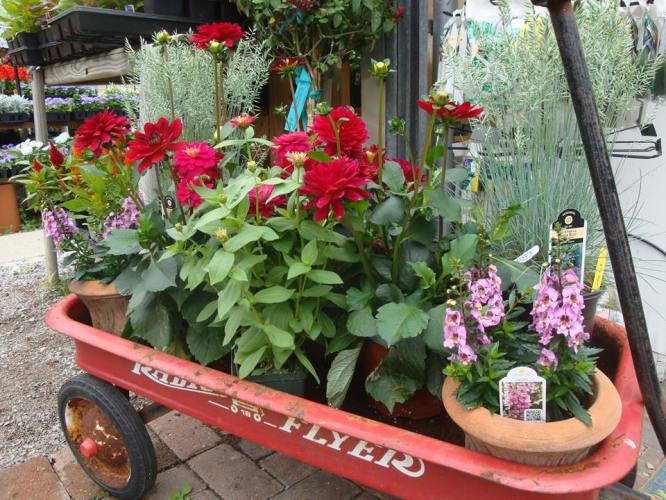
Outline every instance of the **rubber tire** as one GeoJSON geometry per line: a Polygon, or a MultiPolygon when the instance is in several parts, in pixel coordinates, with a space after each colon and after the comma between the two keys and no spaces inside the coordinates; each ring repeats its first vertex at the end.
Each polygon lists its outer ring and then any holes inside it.
{"type": "Polygon", "coordinates": [[[69,446],[80,465],[89,477],[105,491],[114,497],[129,500],[136,500],[142,498],[154,485],[157,473],[157,461],[153,444],[143,422],[120,389],[106,382],[88,374],[82,374],[69,379],[61,388],[58,395],[58,412],[62,429],[69,446]],[[131,472],[127,485],[123,489],[110,488],[91,474],[80,459],[79,452],[72,447],[65,424],[65,411],[68,401],[74,398],[81,398],[92,402],[109,417],[116,427],[121,436],[127,450],[130,462],[131,472]]]}

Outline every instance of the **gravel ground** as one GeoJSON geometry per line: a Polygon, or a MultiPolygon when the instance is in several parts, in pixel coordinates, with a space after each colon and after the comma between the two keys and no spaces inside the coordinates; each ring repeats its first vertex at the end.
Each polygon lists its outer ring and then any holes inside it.
{"type": "Polygon", "coordinates": [[[57,415],[57,394],[60,387],[66,380],[79,372],[74,363],[73,343],[66,337],[55,333],[46,326],[44,318],[47,310],[61,296],[57,290],[50,290],[44,285],[45,275],[43,264],[21,264],[0,266],[0,468],[38,456],[44,456],[61,448],[65,443],[60,428],[57,415]]]}

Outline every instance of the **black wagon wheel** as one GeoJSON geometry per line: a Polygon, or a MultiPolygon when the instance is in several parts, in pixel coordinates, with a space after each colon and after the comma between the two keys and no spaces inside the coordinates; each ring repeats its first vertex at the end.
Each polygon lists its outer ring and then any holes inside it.
{"type": "Polygon", "coordinates": [[[62,429],[69,445],[75,457],[88,476],[104,490],[117,498],[134,500],[142,497],[154,484],[157,471],[157,463],[153,444],[142,420],[119,389],[106,382],[87,374],[82,374],[68,380],[60,389],[58,399],[58,411],[62,429]]]}

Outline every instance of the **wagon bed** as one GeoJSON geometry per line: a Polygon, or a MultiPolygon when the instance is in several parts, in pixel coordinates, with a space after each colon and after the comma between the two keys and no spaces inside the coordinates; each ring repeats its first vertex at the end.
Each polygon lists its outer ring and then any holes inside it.
{"type": "MultiPolygon", "coordinates": [[[[165,406],[191,416],[217,428],[388,494],[410,499],[429,498],[465,499],[481,495],[485,498],[542,498],[545,493],[551,498],[596,498],[600,489],[625,477],[636,463],[641,439],[643,406],[624,329],[612,322],[596,317],[593,337],[601,338],[608,351],[600,364],[614,382],[622,401],[622,418],[616,430],[584,461],[571,466],[539,467],[512,463],[466,449],[460,445],[440,440],[268,388],[198,364],[172,356],[86,325],[87,310],[72,294],[59,302],[47,314],[47,323],[51,328],[75,339],[77,366],[91,375],[165,406]]],[[[82,458],[73,446],[80,463],[82,458]]]]}

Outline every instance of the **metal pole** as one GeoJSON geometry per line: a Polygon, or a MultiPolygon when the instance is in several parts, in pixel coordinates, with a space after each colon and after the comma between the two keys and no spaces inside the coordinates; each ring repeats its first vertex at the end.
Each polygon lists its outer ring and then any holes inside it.
{"type": "MultiPolygon", "coordinates": [[[[33,70],[32,89],[33,108],[35,135],[36,140],[44,144],[48,144],[48,129],[46,116],[45,95],[45,85],[44,70],[41,66],[33,70]]],[[[58,283],[59,279],[58,264],[56,251],[51,237],[44,232],[44,246],[47,281],[50,285],[54,285],[58,283]]]]}
{"type": "Polygon", "coordinates": [[[571,0],[532,0],[537,5],[547,5],[558,44],[581,135],[602,221],[632,355],[644,403],[663,452],[666,454],[666,404],[661,393],[636,276],[620,203],[604,135],[597,109],[590,78],[581,45],[575,16],[571,0]]]}

